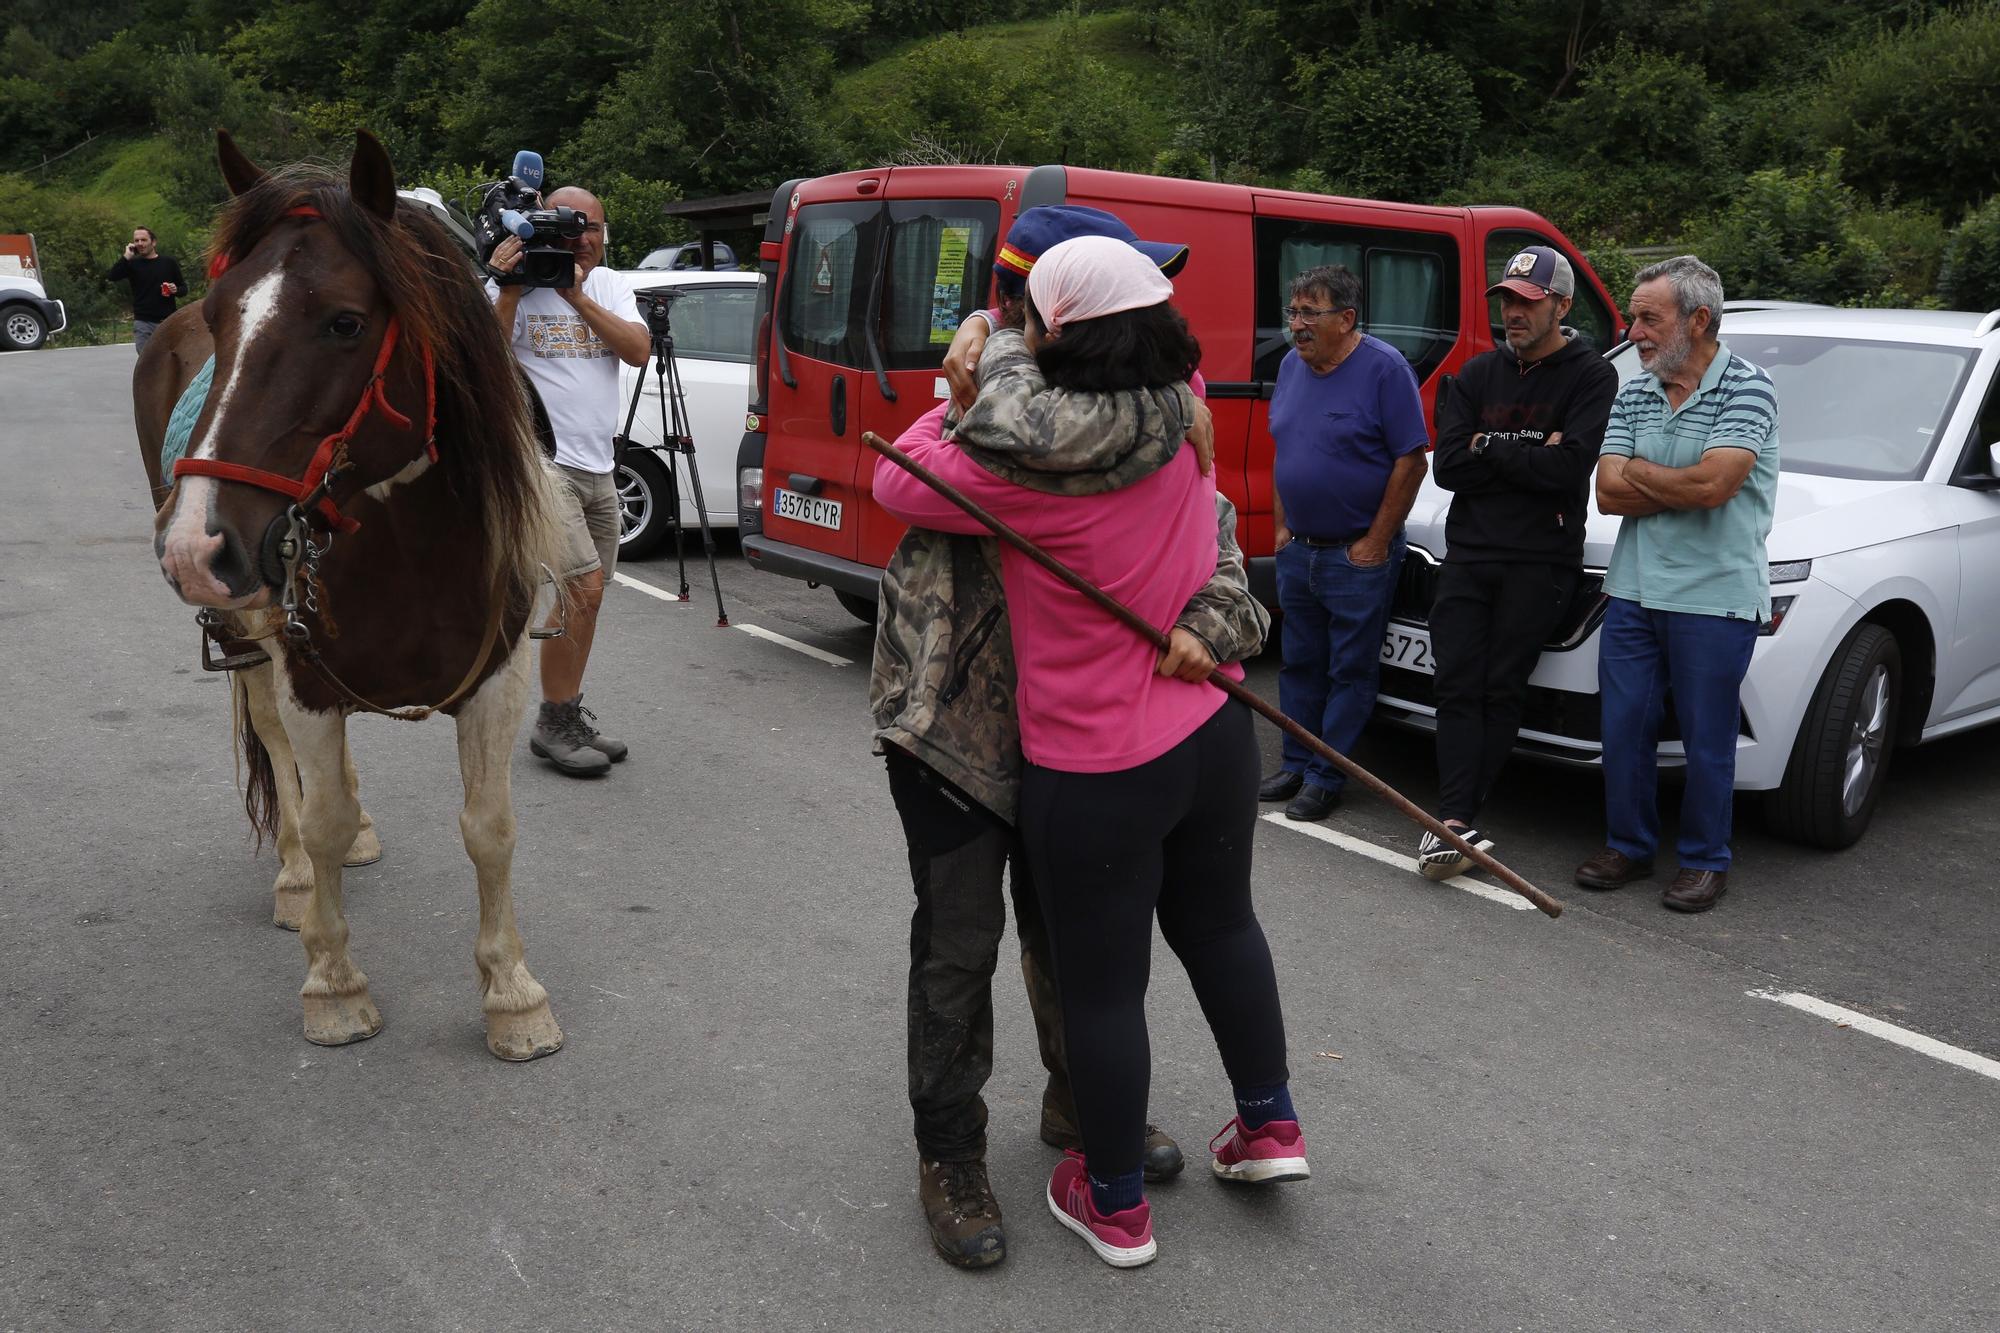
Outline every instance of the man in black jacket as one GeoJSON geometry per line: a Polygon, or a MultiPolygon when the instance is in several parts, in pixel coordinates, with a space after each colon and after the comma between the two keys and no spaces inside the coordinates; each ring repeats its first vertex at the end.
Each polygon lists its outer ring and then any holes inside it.
{"type": "Polygon", "coordinates": [[[131,241],[125,247],[121,258],[108,272],[107,279],[128,281],[131,289],[134,318],[133,324],[135,352],[141,352],[155,329],[175,312],[178,297],[185,294],[185,283],[176,259],[159,254],[154,234],[148,226],[134,227],[131,241]]]}
{"type": "MultiPolygon", "coordinates": [[[[1488,295],[1500,297],[1506,345],[1471,360],[1452,384],[1438,415],[1434,473],[1439,485],[1455,493],[1446,521],[1446,553],[1432,613],[1441,820],[1475,845],[1490,846],[1474,823],[1516,739],[1531,672],[1544,642],[1570,605],[1580,577],[1590,483],[1618,382],[1612,366],[1560,322],[1571,306],[1576,281],[1569,261],[1551,248],[1534,245],[1513,256],[1488,295]]],[[[1428,878],[1447,879],[1466,868],[1468,859],[1428,833],[1419,845],[1418,868],[1428,878]]]]}

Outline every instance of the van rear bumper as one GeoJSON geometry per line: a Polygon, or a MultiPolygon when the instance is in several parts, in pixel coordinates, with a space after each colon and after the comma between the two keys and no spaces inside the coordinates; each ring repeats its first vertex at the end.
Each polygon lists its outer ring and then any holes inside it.
{"type": "Polygon", "coordinates": [[[761,534],[743,536],[741,546],[746,558],[752,566],[765,572],[820,584],[845,592],[874,597],[879,589],[882,569],[790,544],[775,541],[761,534]]]}

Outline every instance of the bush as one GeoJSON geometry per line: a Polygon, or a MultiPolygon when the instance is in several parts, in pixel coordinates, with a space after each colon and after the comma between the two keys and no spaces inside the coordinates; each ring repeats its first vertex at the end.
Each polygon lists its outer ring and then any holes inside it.
{"type": "Polygon", "coordinates": [[[1731,205],[1696,230],[1694,250],[1720,274],[1728,296],[1851,304],[1890,285],[1894,275],[1882,246],[1862,233],[1854,221],[1858,208],[1854,192],[1842,182],[1840,153],[1830,153],[1823,167],[1792,175],[1776,168],[1753,173],[1731,205]]]}
{"type": "MultiPolygon", "coordinates": [[[[6,218],[7,230],[33,233],[43,268],[43,279],[49,295],[64,302],[68,318],[75,324],[130,318],[129,288],[106,279],[105,273],[118,260],[130,235],[129,224],[106,203],[62,189],[37,187],[18,175],[0,175],[0,218],[6,218]]],[[[184,270],[200,266],[183,261],[184,270]]]]}
{"type": "Polygon", "coordinates": [[[2000,136],[1993,133],[1990,111],[1995,87],[2000,87],[2000,5],[1988,3],[1946,12],[1900,31],[1886,31],[1834,58],[1821,84],[1803,99],[1813,107],[1813,127],[1819,145],[1845,150],[1849,181],[1879,198],[1894,195],[1935,204],[1953,213],[1983,197],[2000,177],[2000,136]]]}
{"type": "Polygon", "coordinates": [[[1699,162],[1705,155],[1711,98],[1707,79],[1701,67],[1664,53],[1636,49],[1621,38],[1615,45],[1589,58],[1579,80],[1577,97],[1564,104],[1558,118],[1569,142],[1595,145],[1592,154],[1606,161],[1699,162]]]}
{"type": "Polygon", "coordinates": [[[1314,111],[1301,122],[1311,128],[1312,142],[1306,165],[1320,170],[1343,193],[1366,198],[1432,203],[1463,182],[1473,162],[1473,143],[1482,119],[1466,70],[1454,60],[1407,44],[1378,59],[1301,60],[1291,81],[1298,97],[1314,111]]]}
{"type": "Polygon", "coordinates": [[[1940,266],[1938,290],[1948,308],[1982,312],[2000,308],[2000,195],[1994,195],[1973,211],[1951,233],[1945,245],[1940,266]]]}

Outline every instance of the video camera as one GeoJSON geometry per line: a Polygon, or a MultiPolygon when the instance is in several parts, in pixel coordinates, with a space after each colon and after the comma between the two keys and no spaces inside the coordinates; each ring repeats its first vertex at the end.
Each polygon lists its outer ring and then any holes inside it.
{"type": "Polygon", "coordinates": [[[509,177],[479,187],[479,205],[472,213],[481,264],[487,264],[498,245],[510,234],[526,242],[520,262],[510,273],[488,273],[499,286],[565,289],[574,286],[575,255],[556,241],[577,239],[584,234],[587,217],[567,207],[538,208],[544,175],[542,158],[536,153],[524,150],[516,153],[509,177]]]}

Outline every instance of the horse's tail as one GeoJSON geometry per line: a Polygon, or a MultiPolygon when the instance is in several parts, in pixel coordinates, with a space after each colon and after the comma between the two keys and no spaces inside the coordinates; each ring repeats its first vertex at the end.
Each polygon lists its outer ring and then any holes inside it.
{"type": "Polygon", "coordinates": [[[233,724],[240,762],[236,774],[242,783],[244,807],[260,851],[266,839],[277,841],[280,816],[275,769],[268,751],[256,731],[250,711],[248,690],[238,673],[231,673],[233,724]]]}

